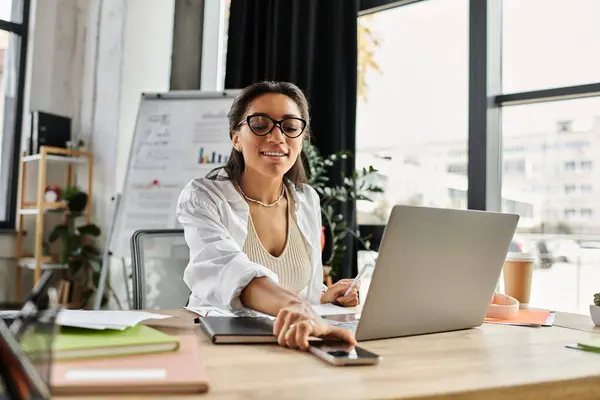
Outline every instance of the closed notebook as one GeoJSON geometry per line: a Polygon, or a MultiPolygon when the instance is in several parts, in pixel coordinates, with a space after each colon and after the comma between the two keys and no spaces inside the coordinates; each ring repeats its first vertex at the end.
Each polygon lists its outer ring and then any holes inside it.
{"type": "Polygon", "coordinates": [[[51,374],[52,392],[54,396],[87,395],[100,395],[106,399],[106,395],[129,394],[153,394],[157,395],[202,393],[209,390],[209,383],[206,369],[196,335],[192,334],[177,336],[180,346],[179,350],[163,353],[130,355],[121,357],[53,361],[51,374]]]}
{"type": "Polygon", "coordinates": [[[211,339],[213,343],[218,344],[227,343],[231,344],[238,343],[276,343],[277,339],[273,333],[273,321],[265,317],[239,317],[209,316],[207,317],[200,317],[196,320],[211,339]]]}
{"type": "Polygon", "coordinates": [[[118,356],[147,353],[164,352],[177,350],[179,346],[179,341],[177,337],[169,335],[143,324],[139,324],[124,330],[99,330],[63,327],[55,339],[53,345],[54,352],[53,357],[58,360],[64,359],[87,358],[118,356]]]}

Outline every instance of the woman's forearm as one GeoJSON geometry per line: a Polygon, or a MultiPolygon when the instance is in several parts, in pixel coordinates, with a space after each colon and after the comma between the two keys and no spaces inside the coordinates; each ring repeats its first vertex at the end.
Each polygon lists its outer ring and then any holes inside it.
{"type": "Polygon", "coordinates": [[[269,279],[265,277],[255,278],[245,287],[241,293],[240,298],[245,307],[270,315],[276,316],[281,309],[292,304],[304,302],[301,298],[293,293],[286,290],[269,279]]]}

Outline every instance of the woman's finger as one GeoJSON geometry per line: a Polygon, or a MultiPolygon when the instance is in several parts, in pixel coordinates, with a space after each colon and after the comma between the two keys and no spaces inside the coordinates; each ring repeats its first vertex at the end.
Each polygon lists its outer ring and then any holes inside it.
{"type": "Polygon", "coordinates": [[[351,284],[351,280],[350,282],[346,281],[344,282],[340,281],[335,285],[331,288],[336,297],[345,293],[350,286],[351,284]]]}
{"type": "Polygon", "coordinates": [[[296,346],[304,350],[308,348],[309,344],[308,343],[308,339],[315,323],[310,320],[307,320],[297,325],[295,336],[296,342],[296,346]]]}
{"type": "Polygon", "coordinates": [[[275,322],[273,328],[273,334],[278,337],[280,332],[283,327],[287,314],[289,314],[289,311],[285,309],[281,309],[276,317],[275,322]]]}
{"type": "Polygon", "coordinates": [[[350,306],[357,305],[358,303],[358,293],[356,292],[352,292],[347,296],[343,296],[336,299],[337,302],[342,305],[346,306],[350,306]]]}
{"type": "Polygon", "coordinates": [[[323,338],[333,340],[342,340],[350,344],[355,345],[357,344],[354,334],[351,331],[337,327],[331,327],[331,330],[327,334],[323,336],[323,338]]]}
{"type": "MultiPolygon", "coordinates": [[[[285,336],[285,343],[287,347],[292,348],[296,348],[297,346],[296,338],[296,334],[299,328],[297,324],[291,324],[288,328],[286,333],[285,336]]],[[[302,325],[301,323],[298,325],[302,325]]]]}
{"type": "Polygon", "coordinates": [[[294,323],[297,317],[295,313],[287,313],[284,319],[283,325],[279,333],[278,338],[278,344],[283,345],[285,345],[286,337],[287,330],[288,330],[290,325],[294,323]]]}

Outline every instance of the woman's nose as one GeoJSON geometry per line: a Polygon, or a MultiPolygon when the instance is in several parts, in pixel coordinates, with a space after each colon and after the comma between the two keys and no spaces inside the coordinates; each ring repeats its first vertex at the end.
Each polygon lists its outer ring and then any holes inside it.
{"type": "Polygon", "coordinates": [[[273,141],[277,141],[279,143],[285,141],[285,136],[282,131],[279,125],[275,125],[269,135],[267,135],[267,140],[272,139],[273,141]]]}

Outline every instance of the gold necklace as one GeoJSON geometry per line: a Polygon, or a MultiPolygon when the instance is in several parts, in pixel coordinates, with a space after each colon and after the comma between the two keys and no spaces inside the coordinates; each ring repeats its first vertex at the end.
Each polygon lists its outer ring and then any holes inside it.
{"type": "Polygon", "coordinates": [[[261,205],[265,207],[271,207],[275,205],[280,201],[284,194],[284,187],[282,187],[282,191],[279,197],[272,203],[268,204],[255,199],[249,197],[245,194],[241,188],[240,184],[237,185],[240,191],[244,198],[248,200],[261,205]]]}

